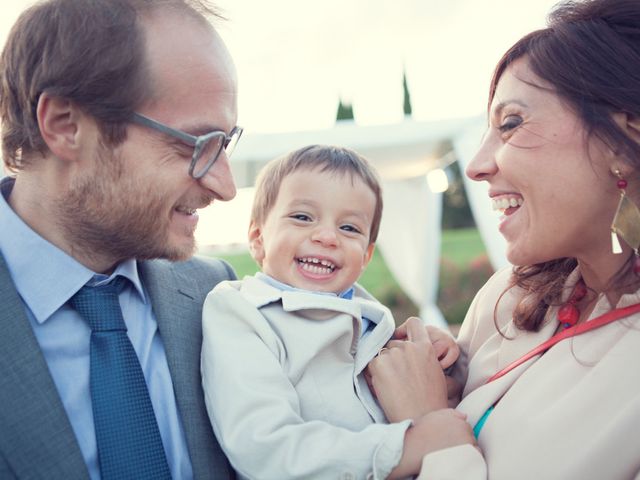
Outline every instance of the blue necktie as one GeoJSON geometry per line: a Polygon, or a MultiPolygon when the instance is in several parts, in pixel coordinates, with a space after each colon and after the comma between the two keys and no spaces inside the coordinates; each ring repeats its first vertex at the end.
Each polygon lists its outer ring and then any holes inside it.
{"type": "Polygon", "coordinates": [[[140,363],[127,334],[118,298],[119,291],[123,288],[127,280],[120,276],[111,282],[97,287],[84,286],[70,299],[70,304],[88,323],[92,331],[90,345],[90,387],[101,476],[103,480],[141,479],[172,479],[163,447],[159,430],[140,363]]]}

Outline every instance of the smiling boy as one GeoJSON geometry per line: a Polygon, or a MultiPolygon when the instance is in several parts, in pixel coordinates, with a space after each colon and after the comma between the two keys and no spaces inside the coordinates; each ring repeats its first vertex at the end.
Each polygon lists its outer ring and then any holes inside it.
{"type": "Polygon", "coordinates": [[[208,295],[203,312],[204,343],[202,357],[203,386],[212,425],[228,457],[241,476],[264,479],[307,478],[386,478],[391,472],[398,473],[416,458],[403,451],[409,420],[389,425],[368,387],[362,371],[391,337],[395,326],[391,312],[355,283],[371,259],[381,220],[382,198],[379,180],[367,161],[353,151],[340,147],[308,146],[268,164],[258,178],[249,231],[249,249],[263,271],[239,281],[225,282],[208,295]]]}

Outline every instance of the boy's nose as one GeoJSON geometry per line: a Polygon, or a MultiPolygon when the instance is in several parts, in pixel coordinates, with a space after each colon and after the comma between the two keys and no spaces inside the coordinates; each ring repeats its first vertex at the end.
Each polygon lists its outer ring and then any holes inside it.
{"type": "Polygon", "coordinates": [[[320,226],[315,229],[312,235],[312,240],[323,245],[328,246],[335,246],[337,243],[337,235],[335,229],[327,227],[320,226]]]}

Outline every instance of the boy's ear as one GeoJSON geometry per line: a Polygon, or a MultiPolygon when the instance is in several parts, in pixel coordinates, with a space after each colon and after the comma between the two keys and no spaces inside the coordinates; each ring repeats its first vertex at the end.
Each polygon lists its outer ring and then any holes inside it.
{"type": "Polygon", "coordinates": [[[51,152],[57,157],[63,160],[74,160],[79,157],[80,145],[80,133],[83,129],[82,124],[89,120],[72,101],[58,97],[52,96],[45,92],[40,95],[37,106],[36,112],[39,129],[42,137],[51,152]]]}
{"type": "Polygon", "coordinates": [[[364,270],[370,261],[372,257],[375,250],[375,244],[371,243],[367,248],[365,255],[365,257],[363,263],[362,270],[364,270]]]}
{"type": "Polygon", "coordinates": [[[255,261],[261,266],[265,255],[264,251],[264,247],[262,237],[261,229],[259,225],[253,220],[250,223],[248,234],[249,248],[251,254],[255,261]]]}

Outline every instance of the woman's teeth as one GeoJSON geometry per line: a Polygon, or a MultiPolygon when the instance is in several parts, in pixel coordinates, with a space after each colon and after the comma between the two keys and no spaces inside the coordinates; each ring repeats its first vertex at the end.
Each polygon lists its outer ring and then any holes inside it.
{"type": "Polygon", "coordinates": [[[492,199],[492,207],[494,211],[504,211],[509,208],[513,207],[517,207],[521,206],[524,202],[522,198],[518,197],[519,198],[513,197],[509,198],[501,197],[503,198],[492,199]]]}

